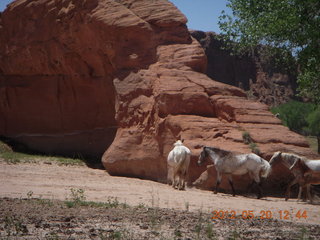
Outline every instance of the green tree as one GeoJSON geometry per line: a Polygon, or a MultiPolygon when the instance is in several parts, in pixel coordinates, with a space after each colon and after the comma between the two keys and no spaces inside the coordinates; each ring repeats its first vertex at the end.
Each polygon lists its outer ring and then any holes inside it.
{"type": "Polygon", "coordinates": [[[280,105],[271,109],[272,113],[279,114],[279,118],[281,119],[283,124],[287,126],[291,130],[297,132],[304,135],[311,135],[317,137],[318,147],[318,153],[320,153],[320,106],[310,103],[305,103],[297,101],[291,101],[280,105]]]}
{"type": "Polygon", "coordinates": [[[299,67],[299,71],[298,82],[300,95],[308,97],[316,102],[320,103],[320,33],[319,29],[320,23],[320,0],[229,0],[227,5],[232,11],[232,16],[222,12],[219,23],[223,38],[229,41],[230,45],[239,52],[252,52],[256,45],[264,45],[269,47],[270,51],[274,51],[283,52],[282,56],[283,60],[288,59],[288,51],[293,54],[299,67]]]}
{"type": "Polygon", "coordinates": [[[311,134],[310,130],[309,130],[307,118],[313,111],[315,107],[315,105],[310,103],[305,103],[297,101],[290,101],[290,102],[280,105],[271,109],[271,111],[275,114],[279,114],[280,119],[281,119],[283,124],[289,128],[291,130],[297,132],[301,134],[309,133],[311,134]]]}
{"type": "Polygon", "coordinates": [[[318,153],[320,153],[320,106],[318,106],[315,111],[311,112],[308,116],[307,118],[308,126],[309,129],[311,134],[316,136],[317,137],[318,147],[318,153]]]}

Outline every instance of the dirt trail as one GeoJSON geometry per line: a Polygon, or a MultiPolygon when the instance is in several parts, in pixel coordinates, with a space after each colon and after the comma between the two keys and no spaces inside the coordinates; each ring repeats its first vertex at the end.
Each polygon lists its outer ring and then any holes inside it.
{"type": "Polygon", "coordinates": [[[0,197],[21,198],[26,198],[29,192],[34,197],[63,200],[70,198],[70,188],[83,189],[87,200],[92,201],[106,202],[111,197],[115,197],[120,202],[135,206],[142,204],[149,206],[194,211],[202,210],[204,212],[211,212],[215,210],[234,211],[238,215],[245,211],[252,210],[255,216],[259,217],[267,211],[272,214],[272,219],[281,220],[280,211],[282,211],[282,219],[287,215],[288,221],[297,222],[320,224],[320,206],[299,202],[293,199],[286,202],[283,198],[266,197],[260,200],[255,199],[242,196],[233,197],[227,194],[219,193],[216,195],[209,191],[204,191],[192,188],[189,188],[185,191],[178,191],[173,189],[167,185],[151,181],[130,178],[109,176],[106,171],[102,170],[93,169],[83,166],[59,166],[55,164],[32,163],[14,164],[10,164],[0,161],[0,197]],[[306,210],[307,218],[299,218],[295,215],[299,210],[301,214],[306,210]]]}

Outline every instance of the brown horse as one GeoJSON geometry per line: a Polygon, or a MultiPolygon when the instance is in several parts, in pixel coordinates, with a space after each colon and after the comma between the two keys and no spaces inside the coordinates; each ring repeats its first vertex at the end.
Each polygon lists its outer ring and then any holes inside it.
{"type": "MultiPolygon", "coordinates": [[[[280,163],[288,169],[290,170],[291,166],[293,165],[296,160],[300,159],[304,161],[306,160],[306,158],[290,153],[286,153],[278,151],[279,152],[275,152],[269,162],[272,168],[273,167],[277,164],[280,163]]],[[[303,174],[302,172],[297,169],[292,169],[291,172],[294,176],[294,180],[293,180],[288,184],[285,195],[285,200],[287,201],[290,197],[291,187],[296,184],[299,183],[299,179],[303,174]]],[[[298,201],[299,201],[303,189],[307,189],[306,188],[300,185],[299,188],[298,201]]]]}
{"type": "MultiPolygon", "coordinates": [[[[311,184],[320,184],[320,160],[318,160],[296,159],[292,166],[290,168],[291,171],[294,171],[302,173],[296,178],[300,186],[308,188],[307,189],[307,196],[311,203],[313,202],[310,191],[310,188],[311,184]]],[[[298,200],[300,197],[300,191],[299,193],[298,200]]]]}

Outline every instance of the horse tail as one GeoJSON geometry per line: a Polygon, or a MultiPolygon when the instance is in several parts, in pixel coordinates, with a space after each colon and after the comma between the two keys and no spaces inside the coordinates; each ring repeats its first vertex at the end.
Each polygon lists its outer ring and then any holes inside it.
{"type": "Polygon", "coordinates": [[[271,171],[271,167],[268,161],[267,161],[263,159],[261,159],[263,164],[261,171],[261,175],[263,178],[267,178],[269,175],[271,171]]]}
{"type": "Polygon", "coordinates": [[[187,150],[183,149],[183,151],[181,153],[181,157],[179,161],[175,167],[175,171],[178,172],[182,172],[180,173],[185,174],[187,171],[188,165],[189,167],[189,163],[186,162],[189,161],[190,163],[190,154],[187,150]]]}
{"type": "Polygon", "coordinates": [[[187,159],[188,155],[189,154],[185,151],[182,151],[182,156],[181,161],[179,161],[177,165],[177,169],[181,169],[184,165],[187,159]]]}

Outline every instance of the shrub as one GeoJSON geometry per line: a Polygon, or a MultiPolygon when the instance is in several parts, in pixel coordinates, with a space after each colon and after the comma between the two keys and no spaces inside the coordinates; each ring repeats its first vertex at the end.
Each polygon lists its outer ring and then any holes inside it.
{"type": "Polygon", "coordinates": [[[279,118],[281,119],[283,124],[289,128],[291,130],[305,135],[308,128],[308,123],[307,118],[310,113],[314,111],[315,107],[315,105],[311,103],[305,103],[297,101],[290,101],[290,102],[280,105],[271,109],[271,112],[275,114],[279,114],[279,118]]]}

